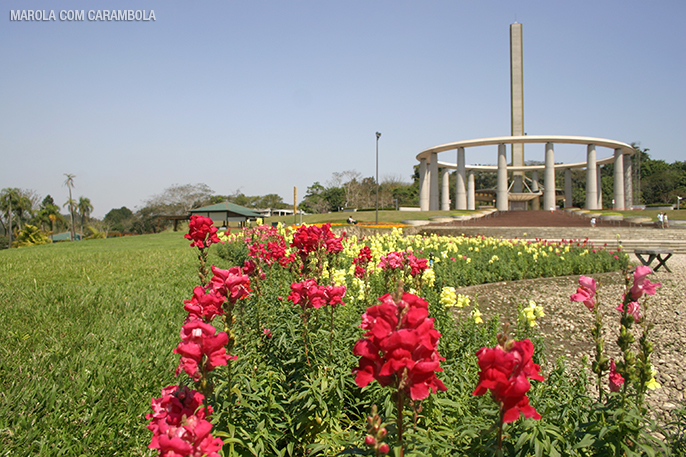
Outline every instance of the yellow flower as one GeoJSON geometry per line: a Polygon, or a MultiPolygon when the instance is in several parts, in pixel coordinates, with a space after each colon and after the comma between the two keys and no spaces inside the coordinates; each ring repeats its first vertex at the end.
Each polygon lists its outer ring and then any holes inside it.
{"type": "Polygon", "coordinates": [[[531,327],[537,326],[536,319],[545,316],[542,306],[536,304],[533,300],[529,300],[529,305],[520,311],[520,317],[524,320],[528,321],[528,325],[531,327]]]}
{"type": "Polygon", "coordinates": [[[655,379],[655,375],[657,374],[657,370],[656,369],[651,367],[651,378],[646,384],[646,388],[653,390],[660,388],[661,386],[655,379]]]}
{"type": "Polygon", "coordinates": [[[449,307],[451,306],[455,306],[457,303],[456,291],[455,287],[444,287],[441,292],[439,302],[445,306],[449,307]]]}
{"type": "Polygon", "coordinates": [[[426,269],[422,275],[422,280],[426,282],[426,284],[430,286],[430,287],[434,285],[435,281],[435,274],[433,270],[434,269],[426,269]]]}
{"type": "Polygon", "coordinates": [[[460,308],[471,305],[470,304],[470,298],[467,296],[462,294],[458,294],[457,297],[457,301],[456,305],[460,308]]]}
{"type": "Polygon", "coordinates": [[[337,269],[333,271],[332,278],[331,278],[333,283],[337,286],[345,285],[346,283],[346,271],[341,269],[337,269]]]}
{"type": "Polygon", "coordinates": [[[476,324],[479,324],[484,322],[482,318],[481,319],[482,314],[480,313],[479,309],[475,307],[472,312],[472,317],[473,317],[476,324]]]}

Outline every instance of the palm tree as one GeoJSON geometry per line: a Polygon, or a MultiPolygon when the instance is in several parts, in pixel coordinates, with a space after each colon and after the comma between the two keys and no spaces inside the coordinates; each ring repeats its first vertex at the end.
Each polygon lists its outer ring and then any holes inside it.
{"type": "MultiPolygon", "coordinates": [[[[7,213],[7,227],[3,222],[3,226],[9,237],[9,247],[12,247],[12,213],[17,213],[17,207],[19,207],[20,215],[23,214],[23,209],[21,203],[26,203],[21,201],[22,194],[20,190],[15,187],[9,187],[4,189],[0,193],[0,210],[2,210],[3,216],[7,213]]],[[[20,218],[18,222],[22,222],[20,218]]]]}
{"type": "Polygon", "coordinates": [[[63,184],[68,187],[69,193],[69,199],[64,206],[70,205],[69,206],[71,222],[71,229],[70,238],[72,242],[75,237],[74,215],[76,204],[72,197],[72,187],[74,187],[74,181],[75,175],[67,173],[64,174],[67,178],[63,184]]]}
{"type": "Polygon", "coordinates": [[[88,218],[90,214],[93,209],[93,207],[89,198],[80,197],[77,207],[80,215],[81,225],[81,233],[83,238],[84,229],[83,228],[84,224],[84,220],[88,218]]]}
{"type": "Polygon", "coordinates": [[[5,228],[9,238],[9,248],[12,244],[12,214],[20,198],[20,191],[16,188],[4,188],[0,194],[0,209],[7,214],[7,220],[8,224],[5,228]]]}

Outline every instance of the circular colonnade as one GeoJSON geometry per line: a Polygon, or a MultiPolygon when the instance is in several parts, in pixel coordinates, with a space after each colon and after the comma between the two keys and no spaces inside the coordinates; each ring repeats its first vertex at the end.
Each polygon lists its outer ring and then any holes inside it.
{"type": "Polygon", "coordinates": [[[518,136],[497,137],[459,141],[436,146],[420,152],[416,157],[420,163],[419,192],[420,210],[425,211],[450,210],[449,183],[449,170],[457,170],[457,178],[454,210],[472,210],[476,208],[476,192],[474,186],[474,171],[491,171],[497,173],[496,208],[502,212],[510,209],[510,202],[520,202],[516,208],[526,209],[528,200],[537,209],[539,197],[543,196],[543,210],[556,208],[556,186],[541,186],[538,181],[538,172],[542,170],[544,174],[544,183],[555,183],[555,172],[565,170],[565,190],[564,195],[565,207],[572,207],[572,179],[571,170],[575,168],[586,168],[586,209],[602,209],[602,194],[600,182],[600,165],[614,163],[614,178],[613,209],[618,210],[630,209],[632,205],[632,173],[630,156],[635,152],[631,145],[618,141],[589,137],[567,136],[524,135],[518,136]],[[507,164],[506,144],[545,144],[545,165],[529,165],[515,166],[507,164]],[[555,143],[587,145],[586,162],[554,164],[554,146],[555,143]],[[465,161],[465,148],[497,145],[497,165],[467,165],[465,161]],[[521,176],[529,170],[533,175],[531,192],[511,192],[512,184],[508,185],[508,172],[521,176]],[[455,150],[457,155],[456,163],[438,161],[438,153],[455,150]],[[609,157],[597,159],[597,147],[609,148],[615,152],[609,157]],[[442,173],[442,187],[439,199],[439,169],[442,173]],[[629,160],[624,160],[624,156],[629,156],[629,160]]]}

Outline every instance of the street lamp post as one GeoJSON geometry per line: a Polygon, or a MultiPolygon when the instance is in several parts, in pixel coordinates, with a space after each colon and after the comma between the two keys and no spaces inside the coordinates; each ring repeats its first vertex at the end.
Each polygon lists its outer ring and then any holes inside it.
{"type": "Polygon", "coordinates": [[[376,132],[376,225],[378,225],[379,221],[378,211],[379,205],[379,187],[378,164],[378,144],[381,134],[380,132],[376,132]]]}
{"type": "Polygon", "coordinates": [[[684,197],[677,196],[677,210],[681,209],[680,208],[680,202],[683,198],[684,197]]]}

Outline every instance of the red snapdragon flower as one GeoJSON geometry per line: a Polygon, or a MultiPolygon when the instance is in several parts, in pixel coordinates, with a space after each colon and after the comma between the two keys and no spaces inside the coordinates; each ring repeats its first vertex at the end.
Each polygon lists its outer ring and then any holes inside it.
{"type": "Polygon", "coordinates": [[[190,246],[193,247],[198,247],[199,249],[203,249],[215,243],[221,243],[217,235],[217,228],[213,226],[213,222],[211,218],[199,215],[192,215],[189,224],[189,233],[183,236],[187,239],[193,240],[190,246]]]}
{"type": "Polygon", "coordinates": [[[298,283],[291,283],[291,292],[287,298],[296,305],[300,305],[303,309],[312,308],[320,308],[327,305],[334,306],[345,303],[342,300],[346,291],[346,286],[318,285],[316,280],[310,278],[298,283]]]}
{"type": "Polygon", "coordinates": [[[434,327],[434,319],[428,317],[428,303],[419,297],[405,292],[397,304],[389,293],[379,298],[380,304],[368,308],[362,316],[361,327],[367,331],[353,348],[354,355],[361,357],[358,366],[353,371],[356,375],[356,384],[363,388],[375,379],[383,386],[392,385],[402,389],[412,400],[422,400],[432,392],[447,390],[442,381],[436,377],[436,372],[443,371],[440,367],[440,361],[444,360],[436,350],[440,334],[434,327]]]}
{"type": "Polygon", "coordinates": [[[223,270],[212,265],[211,268],[213,275],[208,286],[217,293],[225,296],[227,300],[234,304],[240,299],[248,297],[251,291],[249,277],[243,273],[241,267],[233,267],[228,270],[223,270]]]}
{"type": "Polygon", "coordinates": [[[293,240],[291,246],[296,248],[300,257],[304,260],[308,255],[321,249],[331,253],[338,253],[343,250],[342,241],[343,237],[336,237],[330,228],[330,222],[321,227],[313,226],[302,226],[296,230],[293,236],[293,240]]]}
{"type": "Polygon", "coordinates": [[[219,457],[218,452],[224,444],[222,440],[211,435],[212,424],[207,420],[212,412],[212,407],[202,407],[204,396],[198,392],[185,386],[174,385],[162,389],[162,397],[152,399],[151,404],[153,412],[146,415],[150,422],[147,427],[153,434],[149,448],[158,449],[162,457],[196,456],[219,457]]]}
{"type": "Polygon", "coordinates": [[[630,290],[631,298],[635,301],[639,299],[643,294],[652,295],[656,294],[656,287],[660,287],[662,283],[651,283],[647,278],[648,274],[652,273],[652,269],[642,265],[637,267],[634,273],[634,283],[630,290]]]}
{"type": "Polygon", "coordinates": [[[367,269],[366,268],[368,264],[372,259],[372,255],[371,250],[369,246],[364,246],[360,251],[357,257],[353,259],[352,264],[355,265],[354,275],[360,279],[364,279],[367,273],[367,269]]]}
{"type": "Polygon", "coordinates": [[[618,392],[625,381],[621,374],[616,371],[616,365],[613,359],[611,359],[610,364],[609,383],[609,387],[612,392],[618,392]]]}
{"type": "Polygon", "coordinates": [[[580,286],[575,294],[571,295],[570,301],[582,301],[587,308],[591,311],[593,311],[595,306],[595,296],[597,285],[595,279],[581,275],[579,279],[580,286]]]}
{"type": "Polygon", "coordinates": [[[481,396],[489,390],[495,402],[501,405],[502,423],[510,423],[518,419],[521,413],[527,418],[541,419],[540,415],[530,403],[526,394],[530,388],[529,378],[541,381],[545,380],[540,374],[540,366],[534,363],[531,358],[534,351],[534,345],[529,339],[521,341],[511,341],[505,344],[510,350],[506,350],[498,344],[493,348],[484,347],[477,352],[478,362],[481,370],[479,374],[479,382],[472,395],[481,396]]]}
{"type": "Polygon", "coordinates": [[[196,383],[203,377],[202,371],[207,372],[213,371],[217,366],[226,365],[229,358],[236,360],[227,353],[225,347],[229,340],[226,332],[215,333],[215,328],[199,319],[195,319],[184,324],[181,331],[181,341],[173,352],[181,356],[176,372],[177,377],[184,370],[196,383]]]}
{"type": "Polygon", "coordinates": [[[188,320],[191,320],[203,318],[208,322],[212,321],[217,314],[224,314],[222,306],[226,300],[225,296],[212,290],[208,294],[202,286],[196,286],[193,291],[193,297],[189,300],[184,300],[184,309],[189,312],[188,320]]]}

